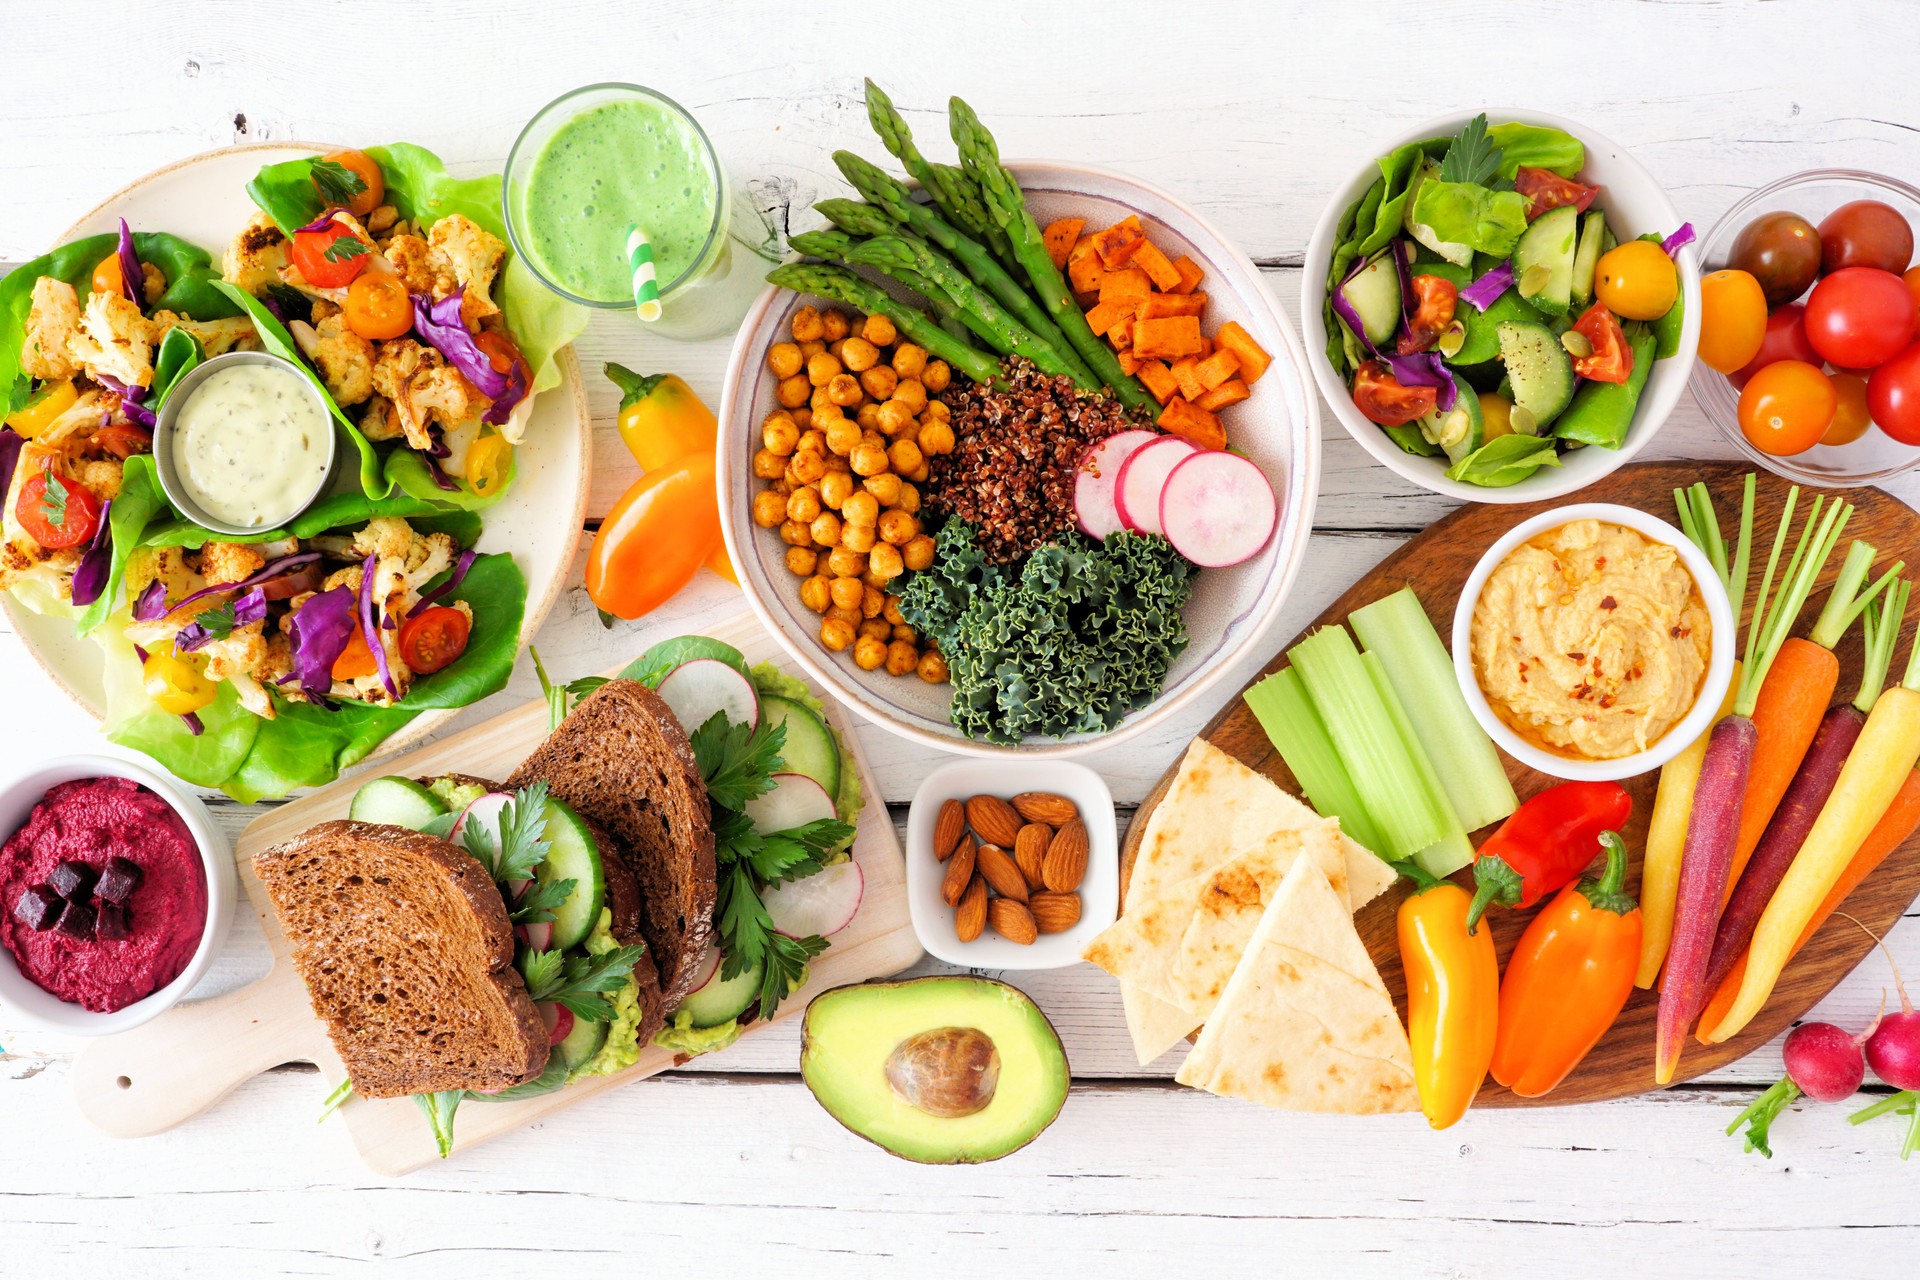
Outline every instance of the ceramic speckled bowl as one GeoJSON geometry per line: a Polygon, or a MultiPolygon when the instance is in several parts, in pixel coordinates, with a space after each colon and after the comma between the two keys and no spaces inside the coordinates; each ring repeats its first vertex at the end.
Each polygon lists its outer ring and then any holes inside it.
{"type": "Polygon", "coordinates": [[[1209,301],[1202,328],[1210,333],[1229,320],[1238,321],[1274,358],[1247,400],[1222,413],[1231,446],[1258,463],[1275,490],[1280,512],[1276,531],[1259,554],[1238,566],[1200,571],[1184,616],[1192,642],[1171,669],[1158,697],[1132,711],[1112,731],[1004,745],[971,740],[951,724],[946,711],[952,687],[857,669],[849,652],[831,653],[818,643],[819,617],[799,601],[799,580],[784,565],[785,547],[774,530],[757,528],[750,515],[752,497],[762,486],[749,469],[764,418],[776,407],[774,378],[765,367],[767,348],[788,335],[791,316],[801,305],[838,305],[770,287],[746,317],[732,353],[722,395],[718,467],[723,529],[750,606],[808,674],[854,712],[901,736],[940,749],[981,756],[1015,753],[1061,757],[1110,746],[1142,734],[1205,693],[1263,636],[1279,610],[1307,546],[1319,474],[1318,416],[1294,328],[1248,258],[1193,209],[1154,187],[1113,172],[1055,161],[1010,163],[1040,224],[1064,216],[1084,217],[1090,231],[1136,214],[1154,242],[1173,258],[1185,253],[1203,268],[1209,301]]]}

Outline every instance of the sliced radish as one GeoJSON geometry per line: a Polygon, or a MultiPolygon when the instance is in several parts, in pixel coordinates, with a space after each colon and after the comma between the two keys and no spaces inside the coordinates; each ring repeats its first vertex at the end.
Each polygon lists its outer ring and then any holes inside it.
{"type": "Polygon", "coordinates": [[[828,867],[807,878],[771,886],[760,896],[776,931],[789,937],[830,936],[845,928],[854,918],[864,893],[864,876],[856,863],[849,861],[828,867]]]}
{"type": "Polygon", "coordinates": [[[502,811],[512,797],[506,792],[488,792],[473,800],[462,812],[450,831],[449,840],[465,848],[464,835],[469,823],[477,820],[498,838],[502,811]]]}
{"type": "Polygon", "coordinates": [[[1162,534],[1160,515],[1161,493],[1167,478],[1176,467],[1199,451],[1193,444],[1176,436],[1161,436],[1132,453],[1123,463],[1116,477],[1114,496],[1118,516],[1124,527],[1137,533],[1162,534]]]}
{"type": "Polygon", "coordinates": [[[773,832],[799,827],[811,822],[837,817],[833,800],[815,779],[799,773],[780,773],[773,775],[774,786],[772,790],[747,802],[743,811],[760,831],[773,832]]]}
{"type": "Polygon", "coordinates": [[[550,949],[553,926],[551,921],[526,922],[516,926],[514,930],[516,937],[533,951],[545,951],[550,949]]]}
{"type": "Polygon", "coordinates": [[[1247,458],[1221,450],[1207,450],[1188,456],[1167,478],[1161,494],[1160,523],[1169,542],[1185,557],[1201,567],[1223,567],[1241,563],[1258,553],[1271,536],[1277,521],[1277,504],[1273,489],[1258,466],[1247,458]]]}
{"type": "Polygon", "coordinates": [[[750,725],[758,723],[758,698],[751,680],[737,669],[717,659],[695,659],[678,666],[664,678],[657,691],[688,733],[692,733],[718,712],[724,712],[731,722],[750,725]]]}
{"type": "Polygon", "coordinates": [[[701,990],[713,980],[720,970],[722,955],[718,949],[710,943],[703,953],[696,969],[692,985],[689,989],[689,994],[701,990]]]}
{"type": "Polygon", "coordinates": [[[575,1017],[571,1010],[564,1005],[556,1002],[542,1002],[535,1006],[548,1026],[549,1046],[557,1045],[573,1031],[575,1017]]]}
{"type": "Polygon", "coordinates": [[[1100,541],[1123,527],[1115,502],[1115,488],[1121,469],[1132,453],[1162,437],[1157,433],[1143,430],[1119,432],[1089,446],[1078,463],[1075,480],[1075,514],[1078,528],[1088,536],[1100,541]]]}

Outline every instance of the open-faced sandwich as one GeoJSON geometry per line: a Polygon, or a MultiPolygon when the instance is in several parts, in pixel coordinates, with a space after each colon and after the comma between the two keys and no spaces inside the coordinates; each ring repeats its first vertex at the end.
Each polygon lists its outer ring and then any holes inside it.
{"type": "Polygon", "coordinates": [[[805,983],[809,962],[856,913],[864,882],[849,852],[861,797],[853,762],[802,683],[706,637],[684,637],[656,646],[616,677],[548,688],[553,731],[502,783],[467,775],[376,778],[359,788],[346,820],[322,823],[252,861],[350,1079],[335,1098],[415,1096],[428,1117],[443,1156],[451,1148],[454,1111],[465,1098],[516,1101],[633,1066],[651,1044],[685,1057],[726,1047],[805,983]]]}

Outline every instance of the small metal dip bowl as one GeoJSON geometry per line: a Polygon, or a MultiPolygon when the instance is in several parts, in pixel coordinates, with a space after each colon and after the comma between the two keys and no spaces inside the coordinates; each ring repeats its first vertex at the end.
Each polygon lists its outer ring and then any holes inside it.
{"type": "Polygon", "coordinates": [[[153,457],[160,484],[170,503],[183,517],[207,529],[235,536],[247,536],[282,527],[313,504],[330,486],[338,457],[338,430],[327,431],[326,469],[313,490],[268,521],[250,527],[233,524],[213,516],[193,498],[176,469],[172,439],[178,414],[202,383],[219,370],[242,364],[265,364],[291,369],[298,375],[300,385],[331,424],[333,419],[332,407],[305,371],[279,356],[259,351],[234,351],[208,359],[183,376],[158,411],[153,443],[153,457]]]}

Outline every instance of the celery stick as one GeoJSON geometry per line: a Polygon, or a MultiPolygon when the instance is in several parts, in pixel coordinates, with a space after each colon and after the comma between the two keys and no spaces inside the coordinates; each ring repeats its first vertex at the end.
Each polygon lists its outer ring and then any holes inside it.
{"type": "Polygon", "coordinates": [[[1322,816],[1337,818],[1344,834],[1371,851],[1379,850],[1381,838],[1304,687],[1297,672],[1287,667],[1248,689],[1243,697],[1300,785],[1307,799],[1322,816]]]}
{"type": "Polygon", "coordinates": [[[1411,586],[1353,612],[1348,621],[1370,654],[1379,654],[1391,686],[1412,725],[1414,736],[1441,781],[1442,792],[1466,830],[1473,831],[1510,816],[1519,804],[1495,747],[1468,710],[1448,654],[1411,586]]]}
{"type": "Polygon", "coordinates": [[[1374,851],[1393,861],[1409,858],[1446,837],[1451,816],[1433,801],[1349,633],[1340,625],[1324,628],[1292,648],[1288,655],[1343,762],[1385,847],[1374,851]]]}
{"type": "Polygon", "coordinates": [[[1397,695],[1379,653],[1367,652],[1362,658],[1391,720],[1415,766],[1420,782],[1434,806],[1444,813],[1448,821],[1447,829],[1439,840],[1415,852],[1414,861],[1431,875],[1443,878],[1474,860],[1475,852],[1460,821],[1446,800],[1439,776],[1417,738],[1407,712],[1397,695]]]}

